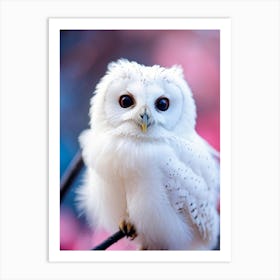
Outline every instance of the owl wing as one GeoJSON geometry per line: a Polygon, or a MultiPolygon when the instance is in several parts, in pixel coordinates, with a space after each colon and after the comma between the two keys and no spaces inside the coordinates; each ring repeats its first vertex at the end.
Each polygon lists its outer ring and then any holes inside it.
{"type": "Polygon", "coordinates": [[[189,218],[199,231],[204,240],[211,239],[214,225],[217,219],[216,202],[217,202],[219,183],[219,168],[218,164],[208,150],[207,146],[204,147],[201,143],[195,143],[191,141],[180,140],[176,139],[172,145],[173,149],[175,152],[173,157],[169,157],[164,164],[165,168],[164,172],[167,176],[165,187],[167,192],[170,203],[177,213],[178,213],[185,219],[189,218]]]}

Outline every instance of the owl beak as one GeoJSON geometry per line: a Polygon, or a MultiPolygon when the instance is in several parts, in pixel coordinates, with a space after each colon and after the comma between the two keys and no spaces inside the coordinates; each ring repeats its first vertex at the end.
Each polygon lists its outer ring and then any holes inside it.
{"type": "Polygon", "coordinates": [[[143,116],[141,124],[141,129],[143,133],[146,133],[147,132],[148,120],[148,115],[145,113],[143,116]]]}
{"type": "Polygon", "coordinates": [[[147,113],[147,109],[145,108],[143,113],[140,114],[140,126],[143,133],[146,133],[147,131],[147,129],[150,124],[150,118],[151,118],[148,112],[147,113]]]}

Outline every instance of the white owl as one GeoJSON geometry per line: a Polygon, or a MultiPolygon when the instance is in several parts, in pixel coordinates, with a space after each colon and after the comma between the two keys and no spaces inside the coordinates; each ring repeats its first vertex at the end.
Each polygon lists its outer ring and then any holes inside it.
{"type": "Polygon", "coordinates": [[[184,79],[182,68],[177,65],[167,69],[156,65],[150,67],[121,59],[108,65],[108,70],[97,86],[91,101],[90,118],[90,128],[82,133],[80,137],[83,158],[87,168],[85,181],[78,191],[79,206],[85,214],[90,224],[94,227],[100,226],[113,233],[120,228],[138,244],[140,249],[153,250],[211,250],[217,243],[219,232],[219,215],[216,209],[219,190],[219,165],[215,157],[215,151],[195,132],[196,116],[196,109],[190,88],[184,79]]]}

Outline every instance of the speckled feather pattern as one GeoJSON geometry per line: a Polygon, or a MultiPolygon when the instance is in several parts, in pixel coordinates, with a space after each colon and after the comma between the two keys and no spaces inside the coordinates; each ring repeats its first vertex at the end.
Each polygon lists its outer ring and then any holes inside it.
{"type": "Polygon", "coordinates": [[[219,164],[213,154],[213,150],[195,131],[196,110],[191,91],[184,79],[182,69],[178,66],[167,68],[156,66],[149,67],[125,60],[120,60],[109,65],[107,73],[97,86],[96,91],[91,101],[90,118],[90,129],[84,131],[80,137],[83,156],[87,169],[84,184],[80,187],[77,197],[81,211],[85,214],[92,227],[103,227],[112,232],[117,231],[120,221],[126,220],[133,224],[138,235],[133,242],[137,243],[143,248],[151,250],[196,250],[211,249],[216,245],[219,232],[219,217],[216,207],[219,191],[219,164]],[[145,134],[138,125],[139,115],[143,108],[149,112],[149,117],[152,121],[145,134]],[[135,103],[129,108],[121,108],[119,104],[120,96],[127,93],[132,94],[135,103]],[[168,99],[170,104],[167,111],[160,111],[155,108],[155,100],[163,96],[168,99]]]}

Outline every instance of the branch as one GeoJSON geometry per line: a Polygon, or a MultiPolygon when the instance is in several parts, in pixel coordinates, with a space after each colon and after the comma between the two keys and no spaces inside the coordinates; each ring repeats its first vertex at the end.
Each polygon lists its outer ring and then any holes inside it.
{"type": "Polygon", "coordinates": [[[112,235],[107,239],[100,244],[90,250],[105,250],[113,244],[120,240],[121,239],[126,236],[125,233],[120,230],[119,231],[112,235]]]}
{"type": "Polygon", "coordinates": [[[63,200],[71,185],[75,178],[78,174],[84,165],[84,164],[81,153],[80,151],[76,153],[76,154],[70,163],[68,167],[63,175],[61,180],[60,191],[60,202],[61,204],[63,200]]]}

